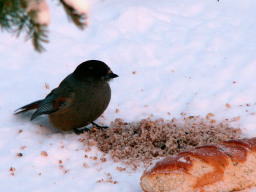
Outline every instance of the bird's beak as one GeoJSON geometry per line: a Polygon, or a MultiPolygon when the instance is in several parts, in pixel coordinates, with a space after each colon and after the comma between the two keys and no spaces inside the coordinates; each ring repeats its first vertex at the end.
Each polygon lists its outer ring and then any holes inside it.
{"type": "Polygon", "coordinates": [[[117,76],[119,75],[112,73],[114,72],[112,72],[108,73],[105,77],[105,79],[112,79],[120,76],[117,76]]]}

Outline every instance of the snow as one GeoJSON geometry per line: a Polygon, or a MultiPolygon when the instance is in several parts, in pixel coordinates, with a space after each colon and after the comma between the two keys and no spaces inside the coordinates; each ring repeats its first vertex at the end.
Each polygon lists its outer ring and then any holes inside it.
{"type": "Polygon", "coordinates": [[[47,191],[126,192],[142,191],[139,184],[143,169],[120,171],[115,167],[125,167],[124,165],[113,163],[110,158],[104,163],[100,162],[101,152],[94,147],[89,152],[85,151],[86,147],[78,141],[81,136],[76,135],[72,132],[64,133],[58,133],[49,123],[46,117],[39,118],[33,122],[29,122],[30,114],[14,116],[13,111],[23,105],[45,97],[66,76],[73,71],[78,64],[88,59],[98,59],[106,62],[119,77],[111,81],[112,93],[111,102],[103,117],[97,121],[107,125],[116,118],[122,118],[128,121],[139,120],[153,114],[155,118],[160,117],[167,119],[174,117],[180,117],[180,113],[205,116],[209,113],[213,113],[216,120],[230,119],[240,116],[240,121],[234,121],[234,126],[240,126],[248,137],[256,136],[255,100],[256,80],[256,56],[255,52],[256,38],[255,1],[251,0],[238,1],[228,0],[218,2],[199,0],[192,1],[136,0],[98,0],[92,2],[89,26],[84,31],[80,31],[67,21],[66,16],[61,6],[57,6],[52,1],[47,2],[51,8],[50,43],[46,45],[47,52],[41,54],[35,53],[30,42],[26,42],[21,38],[17,39],[6,33],[0,33],[0,56],[1,60],[0,69],[0,148],[1,152],[0,163],[0,191],[47,191]],[[103,182],[96,182],[102,179],[109,181],[110,177],[119,183],[103,182]],[[12,177],[10,170],[11,166],[16,169],[12,177]],[[46,151],[49,156],[42,156],[41,151],[46,151]],[[18,157],[16,153],[22,153],[23,157],[18,157]],[[49,85],[50,89],[45,89],[45,84],[49,85]],[[90,167],[85,169],[84,162],[90,167]],[[225,106],[230,103],[231,109],[225,106]],[[63,163],[61,167],[59,163],[60,159],[63,163]],[[95,161],[94,156],[99,157],[95,161]],[[114,112],[119,109],[119,113],[114,112]]]}
{"type": "Polygon", "coordinates": [[[50,13],[49,8],[47,4],[46,0],[32,0],[28,1],[28,6],[26,11],[28,12],[32,11],[36,11],[37,13],[37,14],[36,18],[33,18],[35,23],[38,23],[44,25],[49,25],[50,23],[50,13]]]}
{"type": "Polygon", "coordinates": [[[63,1],[74,9],[80,14],[88,14],[89,11],[91,6],[90,5],[90,1],[88,0],[65,0],[63,1]]]}
{"type": "Polygon", "coordinates": [[[177,160],[184,163],[188,163],[188,162],[184,157],[182,157],[177,160]]]}

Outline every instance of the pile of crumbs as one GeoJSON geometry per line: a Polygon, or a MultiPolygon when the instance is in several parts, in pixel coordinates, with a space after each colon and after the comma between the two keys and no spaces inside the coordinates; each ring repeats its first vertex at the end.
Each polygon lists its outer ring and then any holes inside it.
{"type": "Polygon", "coordinates": [[[114,161],[123,163],[127,165],[131,165],[135,168],[142,163],[146,165],[150,163],[158,157],[163,157],[176,154],[182,151],[193,149],[198,146],[216,143],[232,139],[238,139],[242,137],[241,129],[237,128],[233,128],[229,125],[232,120],[227,119],[221,122],[214,121],[210,118],[203,118],[199,116],[190,116],[188,117],[183,117],[180,119],[173,118],[172,120],[167,120],[161,119],[153,120],[150,118],[144,119],[138,122],[126,122],[121,119],[115,119],[111,124],[110,128],[101,130],[95,128],[94,127],[90,133],[85,133],[81,141],[87,146],[96,145],[103,153],[110,154],[114,161]]]}

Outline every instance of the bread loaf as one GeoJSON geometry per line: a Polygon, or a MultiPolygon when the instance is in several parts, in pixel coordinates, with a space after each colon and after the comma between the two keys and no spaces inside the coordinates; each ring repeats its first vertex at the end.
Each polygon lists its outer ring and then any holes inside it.
{"type": "Polygon", "coordinates": [[[242,190],[256,185],[256,138],[248,139],[232,140],[213,145],[208,145],[200,147],[190,151],[181,152],[176,156],[169,156],[158,162],[154,166],[150,166],[143,174],[141,178],[141,186],[144,192],[221,192],[228,192],[238,190],[242,190]]]}

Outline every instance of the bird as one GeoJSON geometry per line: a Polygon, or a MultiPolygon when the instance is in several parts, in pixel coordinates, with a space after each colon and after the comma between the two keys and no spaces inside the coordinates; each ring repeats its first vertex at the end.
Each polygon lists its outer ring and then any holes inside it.
{"type": "Polygon", "coordinates": [[[106,109],[109,104],[111,97],[111,89],[109,85],[110,80],[119,76],[112,71],[107,64],[99,60],[88,60],[77,66],[75,70],[62,81],[57,88],[53,89],[44,99],[35,101],[16,110],[15,114],[26,112],[31,110],[35,110],[31,117],[31,121],[41,115],[48,115],[51,123],[60,131],[67,131],[74,130],[75,133],[79,134],[91,130],[84,126],[91,124],[100,129],[107,128],[107,126],[101,126],[94,122],[106,109]]]}

